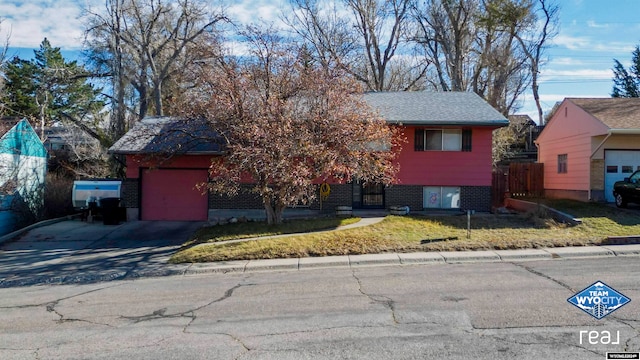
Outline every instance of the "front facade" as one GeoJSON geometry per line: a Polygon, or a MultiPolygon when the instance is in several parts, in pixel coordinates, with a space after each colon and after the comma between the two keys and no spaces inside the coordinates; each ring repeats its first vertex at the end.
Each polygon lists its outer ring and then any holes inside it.
{"type": "Polygon", "coordinates": [[[640,99],[635,98],[567,98],[561,103],[536,142],[539,147],[538,162],[544,163],[545,171],[545,196],[552,198],[565,198],[586,201],[600,201],[613,202],[613,184],[617,181],[622,180],[640,167],[640,99]]]}
{"type": "MultiPolygon", "coordinates": [[[[396,183],[389,186],[378,184],[363,184],[359,182],[330,184],[330,193],[322,202],[318,201],[309,205],[311,209],[333,210],[337,206],[350,206],[354,208],[388,208],[394,206],[409,206],[412,211],[427,209],[456,209],[489,211],[491,206],[492,131],[509,123],[506,119],[477,95],[472,93],[389,92],[364,94],[364,99],[392,126],[400,126],[405,140],[397,160],[400,168],[396,183]]],[[[198,189],[198,184],[206,183],[208,167],[212,157],[222,155],[217,147],[199,152],[191,151],[159,164],[140,147],[125,148],[125,144],[136,135],[127,133],[110,151],[127,155],[127,179],[122,183],[130,219],[148,220],[205,220],[214,216],[217,209],[263,209],[263,204],[255,195],[244,193],[232,198],[211,194],[198,189]]]]}

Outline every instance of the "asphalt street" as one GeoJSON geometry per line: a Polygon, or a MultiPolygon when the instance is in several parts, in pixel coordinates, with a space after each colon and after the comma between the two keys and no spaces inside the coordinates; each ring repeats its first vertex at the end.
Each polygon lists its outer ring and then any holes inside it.
{"type": "Polygon", "coordinates": [[[90,223],[74,220],[61,222],[33,229],[21,235],[19,239],[0,243],[0,287],[7,287],[46,284],[87,283],[147,276],[158,276],[175,274],[182,272],[166,262],[169,258],[203,223],[193,222],[137,221],[123,223],[118,225],[104,225],[100,222],[90,223]]]}
{"type": "Polygon", "coordinates": [[[5,359],[584,359],[604,359],[607,351],[640,352],[640,261],[635,255],[568,260],[386,266],[365,266],[358,268],[319,268],[300,271],[280,271],[172,276],[91,284],[0,288],[0,358],[5,359]],[[630,303],[601,320],[596,320],[567,302],[567,298],[598,280],[603,281],[631,299],[630,303]],[[590,345],[587,333],[596,331],[599,343],[590,345]],[[609,339],[599,335],[610,333],[609,339]]]}

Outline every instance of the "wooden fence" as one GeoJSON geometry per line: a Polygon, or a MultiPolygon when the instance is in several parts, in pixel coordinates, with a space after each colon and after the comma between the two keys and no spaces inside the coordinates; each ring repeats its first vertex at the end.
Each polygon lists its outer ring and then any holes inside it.
{"type": "Polygon", "coordinates": [[[544,197],[544,168],[542,163],[511,163],[507,175],[502,171],[493,172],[492,185],[492,200],[493,206],[501,206],[504,202],[504,197],[507,195],[514,198],[519,198],[544,197]]]}
{"type": "Polygon", "coordinates": [[[508,173],[498,170],[493,172],[492,177],[492,206],[497,207],[503,206],[506,192],[507,190],[508,177],[508,173]]]}

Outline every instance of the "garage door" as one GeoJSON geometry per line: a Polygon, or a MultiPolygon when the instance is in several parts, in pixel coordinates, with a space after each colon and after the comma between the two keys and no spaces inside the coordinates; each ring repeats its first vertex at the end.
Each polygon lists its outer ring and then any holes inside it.
{"type": "Polygon", "coordinates": [[[636,150],[605,150],[605,197],[607,202],[613,202],[614,200],[612,192],[614,183],[630,176],[636,170],[640,169],[640,151],[636,150]]]}
{"type": "Polygon", "coordinates": [[[208,197],[195,187],[207,181],[207,170],[186,170],[160,169],[142,172],[142,185],[141,220],[148,220],[204,221],[208,219],[208,197]]]}

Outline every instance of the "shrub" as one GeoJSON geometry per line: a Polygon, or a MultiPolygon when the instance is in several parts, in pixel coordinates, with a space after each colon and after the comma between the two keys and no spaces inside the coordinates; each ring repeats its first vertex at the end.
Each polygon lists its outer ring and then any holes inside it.
{"type": "Polygon", "coordinates": [[[46,179],[44,205],[44,209],[43,218],[48,219],[55,218],[73,214],[74,210],[71,197],[72,193],[73,180],[74,179],[53,173],[48,173],[46,179]]]}

